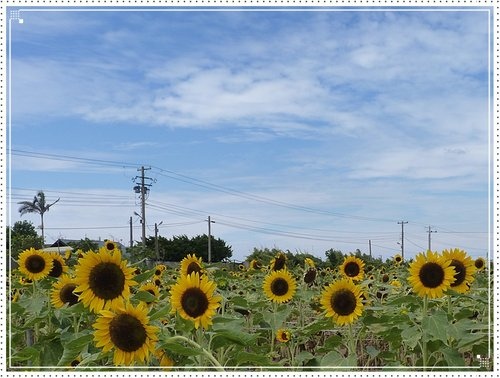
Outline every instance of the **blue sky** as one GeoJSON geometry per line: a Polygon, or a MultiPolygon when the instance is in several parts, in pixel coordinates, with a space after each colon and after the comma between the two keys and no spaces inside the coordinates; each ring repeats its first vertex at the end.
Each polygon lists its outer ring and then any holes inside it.
{"type": "MultiPolygon", "coordinates": [[[[387,258],[400,251],[401,220],[405,220],[405,256],[413,256],[427,247],[427,227],[432,225],[433,250],[460,247],[474,256],[486,256],[488,248],[488,129],[489,12],[477,9],[440,11],[427,8],[419,10],[291,10],[116,11],[21,10],[22,24],[12,20],[11,38],[11,172],[11,223],[23,218],[39,224],[35,214],[19,218],[17,201],[31,198],[39,188],[45,191],[49,200],[62,199],[46,215],[46,238],[111,238],[129,244],[128,218],[141,210],[131,182],[141,165],[153,167],[147,173],[153,180],[146,213],[149,235],[154,235],[154,223],[162,221],[160,236],[206,234],[208,215],[213,219],[212,233],[232,245],[235,259],[243,259],[255,246],[310,252],[322,258],[329,247],[349,252],[358,248],[368,254],[368,240],[372,240],[372,255],[387,258]]],[[[134,215],[134,240],[140,240],[139,219],[134,215]]]]}

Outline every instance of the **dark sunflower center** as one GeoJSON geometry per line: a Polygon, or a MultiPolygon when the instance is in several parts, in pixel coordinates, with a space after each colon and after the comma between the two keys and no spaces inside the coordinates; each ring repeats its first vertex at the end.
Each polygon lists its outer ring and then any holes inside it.
{"type": "Polygon", "coordinates": [[[107,300],[110,300],[116,298],[121,295],[125,286],[125,276],[122,270],[118,265],[108,262],[97,264],[91,271],[89,275],[89,285],[91,289],[97,297],[107,300]]]}
{"type": "Polygon", "coordinates": [[[65,285],[61,288],[61,289],[59,293],[59,297],[62,302],[67,304],[68,302],[69,306],[76,304],[78,301],[78,296],[73,293],[73,291],[76,287],[78,285],[70,283],[65,285]]]}
{"type": "Polygon", "coordinates": [[[45,259],[41,256],[37,255],[32,255],[27,258],[25,265],[26,269],[31,273],[39,273],[41,272],[45,269],[46,263],[45,259]]]}
{"type": "Polygon", "coordinates": [[[73,360],[70,365],[73,367],[75,367],[79,365],[80,361],[78,360],[73,360]]]}
{"type": "Polygon", "coordinates": [[[401,262],[402,258],[399,256],[398,255],[395,259],[396,262],[401,262]]]}
{"type": "Polygon", "coordinates": [[[113,251],[115,246],[114,245],[113,243],[107,243],[106,245],[106,249],[109,251],[113,251]]]}
{"type": "Polygon", "coordinates": [[[351,314],[355,311],[357,303],[356,297],[353,292],[347,289],[341,289],[332,295],[331,300],[331,307],[338,315],[342,316],[346,316],[351,314]]]}
{"type": "Polygon", "coordinates": [[[207,310],[209,306],[209,301],[206,294],[202,290],[198,288],[188,288],[183,294],[181,298],[181,305],[184,311],[191,317],[195,318],[204,314],[207,310]]]}
{"type": "Polygon", "coordinates": [[[286,332],[282,332],[281,337],[282,340],[287,341],[288,341],[288,336],[286,332]]]}
{"type": "Polygon", "coordinates": [[[463,263],[460,261],[453,259],[449,266],[454,266],[456,272],[454,276],[455,280],[455,282],[451,284],[451,287],[455,287],[458,286],[464,282],[466,275],[466,269],[463,263]]]}
{"type": "Polygon", "coordinates": [[[55,259],[53,261],[53,266],[50,272],[49,271],[49,276],[54,277],[60,277],[63,272],[63,267],[60,261],[59,261],[55,259]]]}
{"type": "Polygon", "coordinates": [[[475,261],[475,266],[477,269],[481,269],[484,265],[484,264],[483,260],[479,259],[478,259],[476,260],[475,261]]]}
{"type": "Polygon", "coordinates": [[[156,269],[154,274],[157,276],[160,276],[162,273],[163,272],[159,269],[156,269]]]}
{"type": "Polygon", "coordinates": [[[432,262],[430,262],[423,265],[420,270],[419,274],[419,278],[421,282],[425,287],[430,288],[435,288],[439,286],[443,283],[445,275],[444,270],[440,264],[432,262]]]}
{"type": "Polygon", "coordinates": [[[277,257],[274,264],[274,269],[275,271],[280,270],[284,268],[285,264],[286,261],[284,257],[277,257]]]}
{"type": "Polygon", "coordinates": [[[386,283],[389,281],[389,277],[387,274],[383,276],[382,279],[383,282],[386,283]]]}
{"type": "Polygon", "coordinates": [[[282,296],[288,293],[289,288],[289,284],[288,283],[285,279],[281,278],[277,278],[272,281],[271,286],[271,291],[274,295],[278,296],[282,296]]]}
{"type": "Polygon", "coordinates": [[[189,275],[194,272],[196,272],[200,273],[201,272],[201,268],[199,264],[195,262],[192,262],[188,265],[187,270],[187,275],[189,275]]]}
{"type": "Polygon", "coordinates": [[[142,347],[146,341],[147,335],[146,331],[140,320],[133,316],[128,314],[119,314],[110,322],[109,329],[110,337],[114,345],[121,350],[127,352],[132,352],[136,351],[142,347]]]}
{"type": "Polygon", "coordinates": [[[360,266],[355,262],[348,262],[345,266],[344,270],[346,275],[350,277],[356,277],[360,272],[360,266]]]}
{"type": "Polygon", "coordinates": [[[316,277],[316,269],[309,269],[306,273],[304,277],[304,282],[308,284],[313,283],[316,277]]]}

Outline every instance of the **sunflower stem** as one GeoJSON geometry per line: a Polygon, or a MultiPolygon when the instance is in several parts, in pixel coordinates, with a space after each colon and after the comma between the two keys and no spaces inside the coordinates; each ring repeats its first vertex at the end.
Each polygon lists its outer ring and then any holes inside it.
{"type": "Polygon", "coordinates": [[[357,361],[357,357],[356,342],[353,336],[352,325],[352,323],[351,322],[348,326],[348,339],[349,337],[348,348],[349,356],[353,354],[356,358],[356,362],[357,361]]]}
{"type": "Polygon", "coordinates": [[[213,366],[215,366],[218,371],[224,371],[224,369],[218,361],[214,357],[212,354],[198,344],[198,343],[183,336],[177,335],[179,336],[174,336],[169,339],[169,341],[183,341],[198,349],[200,349],[204,355],[205,356],[209,359],[213,366]]]}
{"type": "Polygon", "coordinates": [[[425,327],[423,325],[424,320],[427,316],[428,300],[427,294],[423,299],[422,330],[422,360],[423,370],[426,371],[427,369],[427,331],[425,327]]]}

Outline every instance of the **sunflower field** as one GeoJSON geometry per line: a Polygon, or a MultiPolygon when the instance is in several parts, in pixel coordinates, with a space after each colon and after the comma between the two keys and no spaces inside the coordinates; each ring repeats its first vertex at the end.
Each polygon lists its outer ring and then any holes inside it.
{"type": "Polygon", "coordinates": [[[176,266],[165,263],[149,268],[142,262],[132,264],[124,259],[114,242],[109,241],[97,251],[77,252],[63,256],[29,248],[19,255],[19,268],[11,272],[9,284],[8,328],[9,370],[36,371],[46,369],[101,371],[126,368],[156,370],[222,371],[247,370],[338,371],[372,370],[423,371],[492,370],[492,297],[493,277],[484,259],[474,260],[460,249],[421,253],[409,262],[396,255],[391,262],[370,265],[350,254],[339,266],[318,267],[308,257],[299,265],[289,266],[286,255],[279,253],[266,266],[255,259],[243,265],[206,264],[194,254],[189,254],[176,266]]]}

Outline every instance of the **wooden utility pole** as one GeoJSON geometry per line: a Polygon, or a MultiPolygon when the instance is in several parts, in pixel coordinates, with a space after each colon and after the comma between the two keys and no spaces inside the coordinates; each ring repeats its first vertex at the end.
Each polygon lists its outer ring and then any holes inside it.
{"type": "Polygon", "coordinates": [[[211,263],[212,256],[211,253],[211,223],[216,223],[213,221],[211,221],[211,217],[209,215],[207,220],[208,224],[208,263],[211,263]]]}
{"type": "Polygon", "coordinates": [[[428,226],[428,250],[431,251],[431,233],[435,233],[438,231],[431,231],[431,226],[428,226]]]}
{"type": "Polygon", "coordinates": [[[159,224],[155,223],[155,248],[156,258],[158,262],[160,260],[159,251],[158,233],[158,226],[162,224],[163,223],[162,220],[159,224]]]}
{"type": "Polygon", "coordinates": [[[133,247],[133,230],[132,217],[131,215],[129,220],[130,232],[130,247],[133,247]]]}
{"type": "Polygon", "coordinates": [[[401,224],[401,253],[402,259],[404,262],[404,224],[406,224],[409,222],[405,221],[400,221],[402,222],[398,222],[398,224],[401,224]]]}

